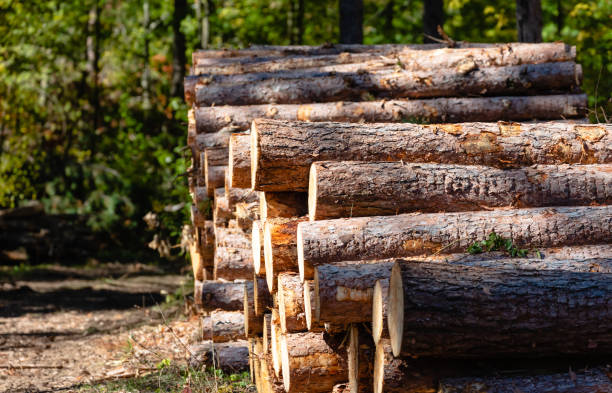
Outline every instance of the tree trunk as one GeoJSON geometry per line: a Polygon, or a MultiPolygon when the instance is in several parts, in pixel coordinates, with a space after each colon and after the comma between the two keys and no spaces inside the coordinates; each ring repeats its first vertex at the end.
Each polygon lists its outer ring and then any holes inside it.
{"type": "Polygon", "coordinates": [[[183,81],[185,77],[185,66],[187,62],[186,55],[186,39],[180,28],[183,20],[187,15],[187,0],[174,0],[174,9],[172,21],[173,37],[173,56],[172,71],[171,92],[171,96],[180,98],[184,96],[183,81]]]}
{"type": "Polygon", "coordinates": [[[245,340],[223,343],[214,343],[207,341],[189,346],[190,357],[189,358],[189,366],[194,369],[211,368],[220,369],[229,374],[240,373],[249,369],[248,361],[249,357],[248,348],[248,344],[245,340]]]}
{"type": "MultiPolygon", "coordinates": [[[[584,117],[587,109],[586,95],[582,94],[564,95],[481,97],[441,98],[410,100],[315,103],[300,105],[277,105],[273,104],[244,106],[219,106],[196,108],[196,132],[218,133],[225,127],[234,127],[240,130],[247,130],[255,118],[267,118],[280,120],[321,122],[328,121],[365,123],[382,122],[404,122],[408,121],[424,123],[479,121],[526,121],[534,119],[547,120],[584,117]]],[[[197,135],[196,141],[200,140],[204,135],[197,135]]]]}
{"type": "Polygon", "coordinates": [[[266,281],[264,278],[255,277],[254,284],[254,311],[256,316],[260,317],[266,313],[271,309],[273,304],[271,295],[268,289],[266,281]]]}
{"type": "Polygon", "coordinates": [[[214,280],[223,279],[228,281],[232,281],[238,279],[243,279],[245,280],[252,279],[253,274],[252,259],[252,253],[250,248],[217,247],[215,251],[214,266],[214,280]]]}
{"type": "Polygon", "coordinates": [[[388,298],[389,292],[389,279],[383,279],[376,282],[373,289],[371,318],[372,322],[372,335],[373,341],[377,346],[381,339],[385,338],[385,339],[389,338],[389,334],[387,320],[389,302],[388,298]]]}
{"type": "Polygon", "coordinates": [[[253,263],[256,276],[261,277],[265,277],[265,258],[263,244],[264,240],[263,239],[264,233],[262,220],[258,220],[253,223],[252,229],[252,233],[251,237],[252,241],[253,263]]]}
{"type": "Polygon", "coordinates": [[[254,189],[262,191],[305,191],[308,187],[309,166],[316,161],[392,161],[482,165],[504,168],[522,167],[537,164],[594,164],[612,163],[612,126],[560,123],[477,123],[441,125],[314,123],[256,119],[252,127],[252,184],[254,189]]]}
{"type": "Polygon", "coordinates": [[[204,173],[204,179],[207,190],[209,197],[213,197],[215,193],[215,190],[221,188],[225,193],[225,187],[224,189],[225,181],[225,170],[228,166],[205,166],[204,173]]]}
{"type": "Polygon", "coordinates": [[[251,173],[250,166],[251,162],[250,153],[250,134],[246,133],[236,133],[231,135],[229,147],[229,160],[230,182],[230,186],[234,188],[241,188],[250,189],[251,185],[251,173]]]}
{"type": "Polygon", "coordinates": [[[209,23],[211,10],[211,6],[209,2],[211,0],[196,0],[202,3],[202,10],[201,35],[201,49],[207,49],[209,45],[210,39],[210,28],[209,23]]]}
{"type": "Polygon", "coordinates": [[[276,279],[279,273],[286,272],[298,272],[298,267],[296,235],[299,222],[305,222],[308,217],[301,217],[297,218],[286,218],[268,219],[264,224],[264,248],[266,279],[271,293],[276,291],[276,279]]]}
{"type": "Polygon", "coordinates": [[[215,229],[222,226],[226,225],[229,220],[232,216],[232,213],[228,206],[228,201],[225,195],[225,188],[217,188],[214,192],[214,200],[213,221],[215,229]]]}
{"type": "Polygon", "coordinates": [[[229,311],[242,311],[244,299],[244,283],[240,282],[227,282],[205,281],[196,281],[195,286],[195,291],[198,295],[195,299],[195,303],[198,304],[203,311],[212,311],[218,309],[229,311]]]}
{"type": "Polygon", "coordinates": [[[245,249],[251,247],[251,242],[247,234],[238,229],[234,228],[226,228],[220,227],[216,229],[215,246],[217,248],[223,247],[238,248],[243,248],[245,249]]]}
{"type": "Polygon", "coordinates": [[[352,323],[363,323],[372,321],[372,303],[373,289],[377,281],[389,279],[393,263],[389,262],[378,263],[354,264],[344,266],[332,265],[320,265],[315,268],[314,277],[314,289],[315,309],[314,322],[318,324],[323,323],[329,323],[337,325],[346,325],[352,323]]]}
{"type": "Polygon", "coordinates": [[[207,245],[214,245],[215,241],[215,239],[214,224],[212,220],[206,220],[201,228],[202,229],[201,234],[201,242],[207,245]]]}
{"type": "Polygon", "coordinates": [[[297,234],[297,252],[300,271],[307,271],[318,265],[341,261],[365,260],[445,253],[463,252],[475,242],[484,240],[492,233],[513,241],[516,247],[531,248],[607,243],[612,237],[612,206],[596,207],[567,207],[451,213],[417,214],[316,221],[299,223],[297,234]]]}
{"type": "Polygon", "coordinates": [[[518,36],[518,41],[521,42],[537,43],[542,41],[542,13],[541,0],[516,0],[516,13],[518,36]]]}
{"type": "Polygon", "coordinates": [[[369,72],[358,71],[354,72],[291,71],[287,72],[247,74],[232,76],[212,76],[207,79],[209,83],[196,85],[196,106],[220,105],[247,105],[273,103],[290,104],[300,104],[312,102],[355,101],[362,100],[364,94],[368,94],[375,98],[422,98],[476,95],[531,95],[543,92],[563,92],[575,90],[580,84],[582,71],[580,66],[572,62],[533,64],[526,64],[514,66],[478,68],[474,61],[458,65],[456,68],[398,72],[392,67],[369,72]]]}
{"type": "MultiPolygon", "coordinates": [[[[243,283],[244,287],[243,306],[245,334],[247,338],[255,337],[261,335],[263,332],[263,320],[261,316],[257,316],[255,310],[254,282],[248,281],[243,283]]],[[[251,279],[253,274],[251,273],[251,279]]]]}
{"type": "Polygon", "coordinates": [[[442,37],[437,29],[443,26],[444,20],[444,7],[443,0],[426,0],[424,2],[423,23],[424,43],[432,43],[443,38],[442,37]]]}
{"type": "Polygon", "coordinates": [[[297,217],[304,216],[308,211],[307,201],[308,197],[307,193],[297,192],[260,192],[260,215],[262,222],[268,219],[297,217]]]}
{"type": "Polygon", "coordinates": [[[304,291],[302,283],[298,275],[294,273],[280,273],[278,276],[278,293],[277,291],[278,300],[280,323],[282,333],[294,333],[308,330],[306,322],[304,307],[304,291]]]}
{"type": "Polygon", "coordinates": [[[339,42],[342,44],[363,44],[363,0],[339,0],[339,11],[340,19],[339,23],[340,37],[339,42]]]}
{"type": "Polygon", "coordinates": [[[522,207],[567,206],[612,204],[612,164],[571,166],[567,165],[541,165],[512,170],[503,170],[489,167],[440,164],[415,164],[399,162],[383,162],[371,163],[355,162],[319,162],[312,165],[310,171],[309,196],[309,217],[311,221],[347,217],[392,215],[411,212],[468,211],[499,207],[522,207]]]}
{"type": "Polygon", "coordinates": [[[592,355],[610,353],[612,349],[612,336],[609,329],[612,323],[608,302],[612,295],[612,274],[586,273],[580,264],[567,264],[562,270],[532,269],[528,262],[519,269],[509,269],[503,262],[491,263],[486,267],[424,262],[398,261],[393,268],[390,281],[388,321],[391,340],[394,355],[446,357],[497,357],[512,356],[537,357],[567,355],[592,355]]]}
{"type": "Polygon", "coordinates": [[[202,323],[203,332],[201,337],[205,340],[211,340],[216,343],[221,342],[235,341],[244,338],[244,318],[242,312],[228,311],[213,311],[210,315],[203,318],[202,323]]]}

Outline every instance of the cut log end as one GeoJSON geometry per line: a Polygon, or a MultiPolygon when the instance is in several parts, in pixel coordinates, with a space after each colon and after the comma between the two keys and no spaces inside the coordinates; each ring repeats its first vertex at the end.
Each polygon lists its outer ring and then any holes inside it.
{"type": "Polygon", "coordinates": [[[348,359],[348,371],[350,391],[353,392],[359,392],[359,331],[356,325],[352,324],[349,330],[349,334],[348,359]]]}
{"type": "Polygon", "coordinates": [[[264,250],[265,271],[266,279],[270,292],[272,293],[276,291],[276,285],[274,271],[273,261],[272,242],[271,233],[268,226],[264,226],[263,246],[264,250]]]}
{"type": "Polygon", "coordinates": [[[383,333],[384,319],[384,307],[383,303],[384,299],[383,290],[383,286],[380,280],[375,283],[373,295],[372,312],[372,334],[374,343],[377,345],[381,338],[383,333]]]}
{"type": "Polygon", "coordinates": [[[262,226],[260,221],[254,221],[252,227],[252,232],[251,241],[253,256],[253,263],[255,274],[258,276],[265,274],[265,262],[263,265],[261,262],[261,254],[262,246],[261,242],[262,232],[262,226]]]}
{"type": "Polygon", "coordinates": [[[291,390],[290,378],[291,372],[290,368],[289,355],[287,344],[287,339],[285,334],[280,337],[280,342],[281,346],[280,350],[281,358],[281,364],[283,379],[283,384],[286,392],[290,392],[291,390]]]}
{"type": "Polygon", "coordinates": [[[243,304],[244,326],[245,337],[248,339],[249,337],[249,313],[250,309],[248,289],[248,288],[245,282],[244,287],[243,304]]]}
{"type": "Polygon", "coordinates": [[[383,393],[384,372],[385,360],[385,355],[383,345],[378,345],[377,343],[374,361],[373,380],[373,393],[383,393]]]}
{"type": "Polygon", "coordinates": [[[307,326],[309,331],[313,329],[313,310],[314,302],[311,296],[313,296],[313,292],[311,289],[313,282],[310,280],[305,280],[303,285],[304,293],[304,309],[307,326]]]}
{"type": "Polygon", "coordinates": [[[401,351],[401,347],[403,335],[404,315],[404,295],[400,265],[396,263],[392,269],[389,287],[388,324],[389,333],[391,341],[391,344],[394,356],[399,356],[401,351]]]}
{"type": "Polygon", "coordinates": [[[251,189],[256,189],[257,181],[256,177],[259,158],[260,152],[258,146],[258,130],[256,125],[256,121],[254,120],[251,126],[251,138],[250,142],[251,146],[250,145],[251,159],[251,189]]]}
{"type": "Polygon", "coordinates": [[[313,221],[317,220],[317,171],[318,165],[311,165],[310,170],[309,178],[308,197],[308,212],[309,220],[313,221]]]}
{"type": "Polygon", "coordinates": [[[301,225],[298,226],[296,237],[296,241],[298,260],[298,267],[300,278],[303,283],[307,279],[311,279],[314,277],[306,277],[306,269],[304,259],[304,250],[303,245],[301,225]]]}
{"type": "Polygon", "coordinates": [[[320,320],[320,308],[319,285],[319,281],[318,272],[315,268],[313,284],[314,316],[314,324],[318,324],[320,320]]]}

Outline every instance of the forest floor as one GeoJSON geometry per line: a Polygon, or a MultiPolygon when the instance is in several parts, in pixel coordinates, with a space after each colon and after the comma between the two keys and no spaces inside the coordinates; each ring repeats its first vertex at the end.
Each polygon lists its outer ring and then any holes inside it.
{"type": "MultiPolygon", "coordinates": [[[[189,293],[189,277],[177,274],[169,274],[156,267],[137,263],[101,265],[93,268],[72,268],[57,266],[48,266],[24,271],[0,269],[0,392],[22,393],[29,392],[175,392],[218,391],[218,375],[190,370],[185,366],[188,355],[187,345],[198,340],[199,323],[188,297],[182,294],[189,293]]],[[[224,391],[246,391],[246,375],[228,382],[231,386],[224,391]]]]}

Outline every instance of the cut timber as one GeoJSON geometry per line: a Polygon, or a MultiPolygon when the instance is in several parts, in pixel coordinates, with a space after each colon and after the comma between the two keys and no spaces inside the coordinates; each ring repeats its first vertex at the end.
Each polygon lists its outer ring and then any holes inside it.
{"type": "Polygon", "coordinates": [[[235,214],[238,225],[242,230],[251,230],[254,222],[259,220],[259,214],[260,210],[258,201],[254,202],[240,202],[235,205],[235,214]]]}
{"type": "Polygon", "coordinates": [[[225,195],[225,188],[217,188],[214,193],[214,200],[213,221],[214,227],[216,232],[216,228],[227,225],[228,221],[232,218],[232,213],[228,206],[228,201],[225,195]]]}
{"type": "Polygon", "coordinates": [[[464,252],[473,242],[484,240],[492,233],[512,240],[517,247],[529,248],[608,243],[612,237],[612,206],[564,207],[453,213],[421,214],[408,214],[393,216],[370,217],[302,222],[297,227],[297,249],[300,272],[305,271],[304,278],[309,279],[307,272],[317,265],[341,261],[363,260],[445,253],[464,252]]]}
{"type": "Polygon", "coordinates": [[[262,340],[263,352],[266,353],[270,353],[271,347],[270,348],[271,340],[271,320],[272,316],[271,313],[268,313],[263,315],[263,325],[262,340]]]}
{"type": "Polygon", "coordinates": [[[281,330],[284,333],[292,333],[306,331],[307,327],[304,308],[304,291],[303,286],[298,274],[294,273],[280,273],[278,276],[278,287],[277,291],[279,315],[281,330]]]}
{"type": "Polygon", "coordinates": [[[298,218],[279,218],[266,220],[264,224],[264,244],[265,266],[266,277],[269,288],[271,292],[276,292],[276,278],[280,272],[298,272],[298,265],[296,239],[297,228],[299,223],[307,221],[307,217],[300,217],[298,218]]]}
{"type": "Polygon", "coordinates": [[[229,311],[243,311],[244,287],[244,282],[229,282],[207,281],[195,281],[196,290],[194,291],[200,295],[194,299],[196,303],[200,306],[203,311],[212,311],[218,309],[229,311]]]}
{"type": "Polygon", "coordinates": [[[375,347],[371,335],[366,332],[366,329],[355,324],[351,324],[349,330],[349,343],[347,351],[348,363],[348,371],[350,391],[355,392],[370,392],[373,384],[373,364],[372,360],[375,354],[375,347]]]}
{"type": "Polygon", "coordinates": [[[250,188],[251,184],[251,171],[250,167],[251,163],[250,154],[250,134],[246,133],[235,133],[230,137],[229,152],[229,157],[230,187],[237,188],[250,188]]]}
{"type": "Polygon", "coordinates": [[[254,311],[256,316],[261,316],[265,313],[269,312],[272,307],[272,297],[269,292],[267,284],[265,278],[254,277],[254,311]]]}
{"type": "MultiPolygon", "coordinates": [[[[204,152],[208,148],[228,148],[230,139],[232,133],[226,129],[221,130],[216,132],[210,133],[200,134],[195,137],[194,143],[194,147],[196,152],[204,152]]],[[[200,109],[196,108],[196,112],[200,109]]]]}
{"type": "Polygon", "coordinates": [[[196,205],[192,203],[191,208],[191,218],[192,224],[196,227],[201,227],[205,225],[206,217],[204,213],[200,211],[196,205]]]}
{"type": "Polygon", "coordinates": [[[515,168],[537,164],[597,164],[612,163],[612,125],[567,124],[562,122],[538,123],[473,123],[440,125],[398,124],[369,124],[289,122],[273,120],[257,119],[252,124],[251,130],[252,188],[262,191],[307,191],[310,165],[316,161],[393,161],[474,165],[484,165],[502,168],[515,168]]]}
{"type": "Polygon", "coordinates": [[[306,324],[309,331],[314,331],[318,326],[318,322],[317,324],[314,317],[315,311],[315,304],[314,293],[313,288],[314,284],[313,280],[304,280],[303,285],[304,293],[303,291],[304,301],[304,312],[306,320],[306,324]]]}
{"type": "Polygon", "coordinates": [[[389,339],[389,332],[387,323],[388,319],[389,295],[389,279],[383,279],[376,282],[373,290],[372,307],[372,311],[371,315],[372,321],[372,339],[377,346],[382,338],[389,339]]]}
{"type": "Polygon", "coordinates": [[[489,207],[531,207],[612,204],[612,164],[586,165],[538,165],[519,169],[505,170],[482,166],[443,164],[417,164],[397,162],[318,162],[311,165],[309,191],[309,217],[311,221],[316,220],[346,217],[392,215],[417,211],[425,212],[483,210],[489,207]]]}
{"type": "Polygon", "coordinates": [[[315,309],[314,322],[318,324],[327,323],[338,325],[354,323],[370,322],[372,317],[372,303],[373,289],[377,281],[389,279],[393,263],[389,262],[377,263],[342,265],[320,265],[315,268],[314,279],[314,289],[315,309]]]}
{"type": "Polygon", "coordinates": [[[396,65],[377,69],[359,69],[345,72],[310,70],[297,70],[235,75],[212,75],[204,77],[201,84],[196,85],[196,106],[209,106],[214,104],[241,105],[263,104],[268,103],[299,104],[313,102],[360,101],[365,93],[377,98],[418,98],[481,95],[519,95],[576,90],[582,80],[582,68],[573,62],[565,62],[517,65],[498,67],[479,67],[473,62],[467,62],[457,67],[414,71],[397,70],[396,65]]]}
{"type": "Polygon", "coordinates": [[[610,353],[612,349],[612,336],[609,329],[612,323],[608,302],[612,295],[612,275],[586,272],[570,263],[561,270],[554,268],[550,270],[524,268],[510,269],[502,263],[489,263],[487,267],[399,260],[393,267],[389,290],[388,325],[394,355],[448,357],[524,356],[529,357],[555,356],[562,354],[581,355],[610,353]]]}
{"type": "Polygon", "coordinates": [[[215,241],[215,237],[214,224],[212,220],[206,220],[204,224],[205,225],[200,228],[201,230],[201,242],[207,245],[214,245],[215,241]]]}
{"type": "Polygon", "coordinates": [[[284,389],[283,382],[274,375],[274,371],[272,363],[272,356],[264,351],[264,353],[260,361],[260,365],[261,369],[260,373],[261,379],[261,389],[263,389],[258,392],[269,393],[285,393],[284,389]]]}
{"type": "Polygon", "coordinates": [[[259,197],[257,192],[251,191],[250,189],[240,188],[230,188],[226,190],[226,196],[227,196],[230,209],[233,209],[239,203],[254,203],[259,201],[259,197]]]}
{"type": "Polygon", "coordinates": [[[203,152],[203,143],[197,143],[203,135],[217,135],[216,131],[225,127],[233,127],[240,130],[248,130],[252,121],[258,118],[264,118],[289,121],[304,121],[321,122],[326,121],[360,123],[403,122],[418,120],[425,123],[478,121],[487,122],[503,120],[508,121],[553,120],[563,118],[580,118],[586,116],[587,98],[585,94],[570,94],[564,95],[482,97],[440,98],[413,100],[392,100],[353,102],[314,103],[299,105],[286,104],[282,105],[271,104],[246,106],[217,106],[196,108],[196,129],[198,133],[203,132],[212,133],[196,136],[196,147],[203,152]]]}
{"type": "Polygon", "coordinates": [[[270,347],[272,358],[274,373],[276,377],[280,377],[282,374],[281,348],[282,348],[281,342],[282,334],[280,327],[280,319],[278,311],[276,308],[272,308],[271,327],[271,340],[270,347]]]}
{"type": "Polygon", "coordinates": [[[284,387],[287,393],[308,392],[329,392],[335,384],[348,380],[348,366],[345,352],[339,352],[336,345],[328,343],[329,338],[325,333],[306,333],[295,333],[283,335],[281,339],[282,371],[284,387]]]}
{"type": "Polygon", "coordinates": [[[215,251],[214,270],[214,279],[217,280],[221,279],[229,281],[240,279],[247,280],[252,279],[253,274],[252,257],[252,253],[250,248],[217,247],[215,251]]]}
{"type": "Polygon", "coordinates": [[[263,390],[262,377],[261,373],[262,369],[261,361],[263,356],[263,346],[262,341],[258,338],[253,338],[254,345],[252,353],[253,355],[253,367],[255,375],[254,378],[257,392],[262,392],[263,390]]]}
{"type": "Polygon", "coordinates": [[[229,162],[228,158],[229,152],[228,147],[217,147],[213,148],[206,148],[204,151],[204,158],[203,162],[205,167],[218,166],[227,166],[229,162]]]}
{"type": "Polygon", "coordinates": [[[214,343],[210,341],[206,341],[190,346],[189,349],[190,356],[189,361],[189,366],[195,369],[208,368],[222,369],[225,373],[232,374],[239,373],[248,370],[249,366],[248,361],[249,357],[248,342],[244,340],[237,341],[224,343],[214,343]]]}
{"type": "Polygon", "coordinates": [[[224,186],[225,184],[225,172],[226,166],[207,166],[204,170],[204,180],[207,190],[209,197],[213,197],[216,189],[221,188],[225,190],[224,186]]]}
{"type": "Polygon", "coordinates": [[[192,270],[194,275],[195,280],[205,280],[204,273],[204,259],[201,253],[196,241],[192,241],[189,246],[190,256],[192,266],[192,270]]]}
{"type": "Polygon", "coordinates": [[[234,228],[226,228],[220,227],[216,229],[215,246],[217,248],[221,247],[242,248],[250,248],[250,239],[246,233],[238,229],[234,228]]]}
{"type": "Polygon", "coordinates": [[[262,221],[273,218],[284,218],[299,217],[307,214],[308,210],[307,200],[309,194],[300,192],[259,192],[260,202],[260,216],[262,221]]]}
{"type": "Polygon", "coordinates": [[[265,258],[263,244],[263,238],[264,234],[263,227],[264,227],[263,222],[264,221],[258,220],[253,222],[251,238],[252,242],[253,263],[254,267],[255,274],[259,277],[260,276],[265,276],[265,258]]]}
{"type": "Polygon", "coordinates": [[[206,340],[211,340],[215,343],[233,341],[244,338],[244,318],[242,312],[224,311],[212,311],[210,315],[203,318],[202,323],[202,327],[203,331],[202,338],[206,340]]]}
{"type": "Polygon", "coordinates": [[[255,337],[261,335],[263,331],[263,320],[261,316],[257,316],[255,312],[254,284],[251,280],[243,283],[244,287],[243,306],[244,322],[245,334],[247,338],[255,337]]]}
{"type": "Polygon", "coordinates": [[[210,202],[210,200],[208,197],[208,193],[206,187],[195,187],[192,196],[193,201],[198,210],[202,211],[206,210],[206,208],[210,202]]]}

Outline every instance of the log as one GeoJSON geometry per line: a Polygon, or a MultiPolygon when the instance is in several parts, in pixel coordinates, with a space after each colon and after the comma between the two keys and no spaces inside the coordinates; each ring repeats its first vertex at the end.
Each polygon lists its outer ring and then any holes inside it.
{"type": "Polygon", "coordinates": [[[441,125],[397,124],[364,124],[292,122],[258,119],[253,122],[251,129],[252,189],[263,191],[307,191],[309,168],[314,161],[393,161],[474,165],[484,165],[502,168],[516,168],[537,164],[612,164],[612,125],[601,125],[570,124],[561,122],[539,123],[474,123],[441,125]]]}
{"type": "Polygon", "coordinates": [[[211,368],[220,369],[226,373],[231,374],[240,373],[249,369],[248,361],[249,357],[248,344],[245,340],[221,343],[214,343],[211,341],[206,341],[189,346],[189,367],[196,369],[202,369],[211,368]]]}
{"type": "Polygon", "coordinates": [[[263,238],[264,234],[263,229],[263,221],[258,220],[253,222],[251,238],[252,242],[253,263],[254,267],[255,274],[259,277],[260,276],[265,276],[265,258],[263,244],[263,238]]]}
{"type": "Polygon", "coordinates": [[[203,318],[202,323],[203,332],[202,337],[205,340],[211,340],[216,343],[221,342],[235,341],[244,338],[244,318],[242,312],[228,311],[212,311],[210,315],[203,318]]]}
{"type": "Polygon", "coordinates": [[[205,212],[207,207],[210,203],[210,198],[209,200],[206,187],[195,187],[192,196],[191,194],[194,204],[199,211],[205,212]]]}
{"type": "Polygon", "coordinates": [[[190,257],[192,266],[193,275],[195,280],[204,280],[204,262],[203,257],[200,252],[197,242],[192,241],[189,246],[190,257]]]}
{"type": "Polygon", "coordinates": [[[516,247],[533,248],[608,243],[612,237],[612,206],[564,207],[453,213],[425,214],[407,214],[395,216],[363,217],[299,223],[297,233],[297,249],[300,274],[306,279],[311,279],[308,273],[314,266],[339,261],[362,260],[462,252],[475,242],[486,239],[492,233],[513,241],[516,247]]]}
{"type": "Polygon", "coordinates": [[[612,204],[612,164],[588,165],[538,165],[519,169],[505,170],[482,166],[471,166],[448,164],[417,164],[397,162],[380,162],[374,163],[354,162],[318,162],[311,165],[309,188],[309,217],[311,221],[344,217],[392,215],[411,212],[467,211],[498,207],[531,207],[612,204]]]}
{"type": "Polygon", "coordinates": [[[236,203],[235,208],[235,214],[238,225],[241,229],[246,231],[251,230],[254,222],[259,220],[259,202],[258,201],[254,202],[242,202],[236,203]]]}
{"type": "Polygon", "coordinates": [[[225,226],[232,217],[232,213],[228,206],[228,201],[225,196],[225,192],[224,188],[219,188],[214,191],[214,196],[213,222],[215,230],[220,227],[225,226]]]}
{"type": "Polygon", "coordinates": [[[254,311],[256,316],[261,316],[268,312],[272,307],[272,297],[269,291],[265,278],[262,278],[254,276],[254,311]]]}
{"type": "Polygon", "coordinates": [[[271,349],[271,320],[272,316],[270,312],[263,315],[263,319],[262,346],[264,353],[270,353],[271,349]]]}
{"type": "MultiPolygon", "coordinates": [[[[199,153],[204,152],[208,148],[225,148],[229,147],[230,136],[232,135],[232,132],[228,130],[228,127],[220,127],[219,131],[208,133],[199,133],[195,136],[194,143],[194,150],[199,153]]],[[[200,108],[196,108],[196,114],[200,108]]],[[[196,123],[197,125],[197,118],[196,123]]]]}
{"type": "Polygon", "coordinates": [[[280,319],[278,311],[276,308],[273,308],[271,314],[271,339],[270,348],[271,352],[274,375],[279,378],[282,374],[282,356],[281,352],[282,344],[281,346],[282,333],[280,327],[280,319]]]}
{"type": "Polygon", "coordinates": [[[202,107],[195,109],[196,123],[196,132],[205,134],[196,136],[196,147],[203,151],[198,142],[203,136],[215,135],[225,127],[232,127],[239,130],[248,130],[253,120],[263,118],[290,121],[304,121],[321,122],[325,121],[359,123],[404,122],[437,123],[454,123],[470,121],[491,122],[502,120],[509,121],[549,120],[579,118],[586,116],[587,100],[586,94],[562,94],[560,95],[480,97],[460,97],[407,100],[379,100],[375,101],[314,103],[299,105],[287,104],[283,105],[273,104],[242,106],[224,106],[202,107]]]}
{"type": "Polygon", "coordinates": [[[255,310],[254,285],[252,281],[243,282],[244,287],[243,306],[245,335],[248,338],[259,336],[263,333],[263,321],[261,316],[256,316],[255,310]]]}
{"type": "Polygon", "coordinates": [[[214,224],[212,220],[206,220],[204,224],[201,228],[200,234],[200,239],[201,243],[208,245],[214,245],[215,241],[215,237],[214,224]]]}
{"type": "Polygon", "coordinates": [[[303,286],[298,274],[294,273],[280,273],[278,276],[278,288],[277,292],[280,323],[282,333],[291,333],[302,332],[308,330],[306,322],[304,307],[304,291],[303,286]]]}
{"type": "Polygon", "coordinates": [[[215,246],[217,248],[223,247],[238,248],[249,248],[251,244],[250,239],[248,235],[242,231],[234,228],[226,228],[220,227],[216,229],[215,246]]]}
{"type": "Polygon", "coordinates": [[[355,324],[351,324],[349,330],[349,343],[347,351],[348,365],[348,370],[350,391],[357,392],[371,392],[373,384],[373,364],[372,360],[375,354],[375,347],[371,335],[367,333],[365,329],[355,324]]]}
{"type": "Polygon", "coordinates": [[[315,267],[314,280],[314,324],[329,323],[335,325],[345,325],[353,323],[363,323],[372,321],[372,303],[373,289],[377,281],[389,279],[393,262],[388,262],[377,263],[353,264],[344,266],[334,265],[322,265],[315,267]]]}
{"type": "Polygon", "coordinates": [[[191,219],[193,226],[197,227],[201,227],[205,225],[206,217],[203,211],[202,213],[195,204],[191,204],[191,219]]]}
{"type": "Polygon", "coordinates": [[[212,311],[218,309],[229,311],[242,311],[244,299],[244,282],[229,282],[207,281],[195,281],[195,291],[198,295],[195,299],[195,303],[204,311],[212,311]]]}
{"type": "Polygon", "coordinates": [[[298,266],[296,236],[298,224],[307,220],[307,217],[299,217],[297,218],[279,218],[266,220],[264,224],[264,250],[266,279],[271,292],[276,292],[276,279],[279,273],[284,272],[298,272],[298,266]]]}
{"type": "Polygon", "coordinates": [[[250,189],[238,188],[230,188],[226,190],[226,196],[228,199],[230,209],[234,209],[238,203],[246,203],[248,204],[253,203],[259,203],[259,196],[257,192],[251,191],[250,189]]]}
{"type": "Polygon", "coordinates": [[[260,192],[259,195],[260,216],[262,221],[274,218],[284,218],[299,217],[307,214],[308,210],[307,199],[308,201],[308,194],[300,192],[260,192]]]}
{"type": "Polygon", "coordinates": [[[397,71],[395,66],[373,70],[361,69],[345,72],[309,70],[298,70],[235,75],[211,75],[201,79],[195,90],[195,106],[206,106],[223,104],[232,105],[247,105],[271,103],[296,104],[315,102],[352,101],[361,101],[364,94],[377,98],[418,98],[481,95],[493,96],[498,95],[520,95],[578,90],[582,77],[582,68],[574,62],[565,62],[479,68],[473,61],[453,68],[431,69],[415,71],[397,71]]]}
{"type": "Polygon", "coordinates": [[[372,321],[372,338],[375,345],[379,345],[380,339],[389,339],[388,320],[389,294],[389,279],[383,279],[376,282],[373,290],[372,305],[372,311],[371,315],[372,321]]]}
{"type": "Polygon", "coordinates": [[[230,173],[230,186],[236,188],[250,188],[251,184],[251,171],[250,167],[251,163],[250,154],[250,134],[246,133],[236,133],[231,136],[229,146],[229,163],[228,165],[230,173]]]}
{"type": "Polygon", "coordinates": [[[218,166],[228,166],[229,161],[228,156],[229,158],[229,151],[228,147],[216,147],[212,148],[204,148],[204,158],[203,162],[205,167],[218,166]]]}
{"type": "Polygon", "coordinates": [[[216,189],[221,188],[224,190],[225,180],[225,172],[226,166],[204,166],[204,180],[207,190],[209,197],[213,197],[216,189]]]}
{"type": "Polygon", "coordinates": [[[304,312],[306,321],[307,329],[310,331],[316,330],[318,326],[314,317],[315,311],[315,305],[314,292],[313,290],[314,284],[313,280],[303,280],[303,287],[304,291],[303,295],[304,299],[304,312]]]}
{"type": "Polygon", "coordinates": [[[255,375],[254,379],[255,381],[256,389],[259,393],[263,391],[262,376],[261,372],[262,370],[261,360],[263,356],[263,348],[262,341],[258,337],[252,339],[254,343],[253,348],[253,367],[255,375]]]}
{"type": "Polygon", "coordinates": [[[260,392],[269,393],[285,393],[284,389],[283,382],[276,377],[274,373],[272,362],[271,355],[265,352],[260,361],[260,365],[261,369],[260,373],[262,382],[260,392]]]}
{"type": "Polygon", "coordinates": [[[612,275],[586,272],[579,267],[575,271],[570,263],[562,270],[533,270],[528,268],[510,269],[502,263],[492,263],[485,267],[416,261],[396,261],[391,276],[389,290],[388,325],[394,355],[446,357],[490,357],[519,356],[536,357],[564,355],[590,355],[610,353],[612,349],[612,337],[609,330],[612,320],[608,302],[612,295],[612,275]]]}
{"type": "Polygon", "coordinates": [[[246,280],[251,279],[253,275],[252,254],[250,248],[217,247],[215,251],[214,268],[214,279],[217,280],[221,279],[231,281],[239,279],[246,280]]]}

